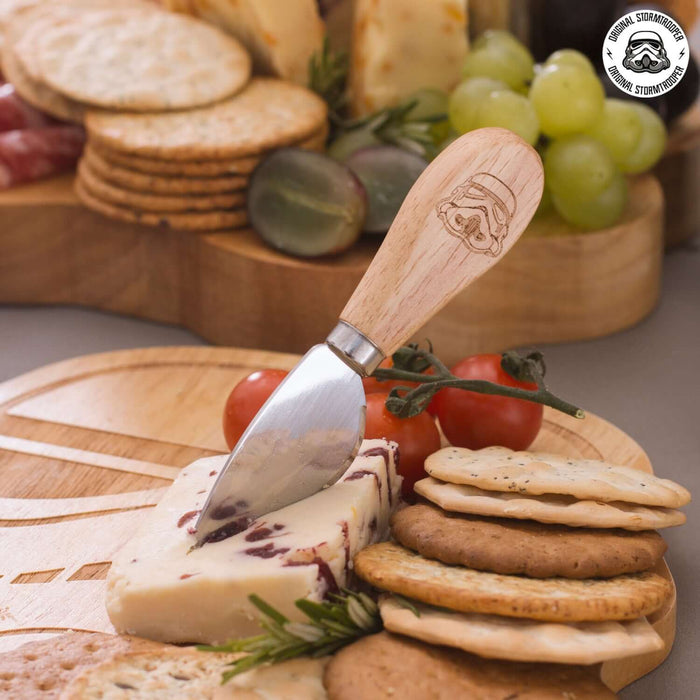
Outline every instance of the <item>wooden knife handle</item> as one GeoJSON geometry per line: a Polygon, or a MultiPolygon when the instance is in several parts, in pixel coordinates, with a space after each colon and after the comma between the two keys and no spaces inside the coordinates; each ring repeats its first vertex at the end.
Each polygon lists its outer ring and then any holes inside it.
{"type": "Polygon", "coordinates": [[[407,195],[382,245],[341,314],[340,318],[358,329],[389,356],[459,292],[502,258],[520,236],[532,218],[542,196],[544,177],[541,159],[534,149],[512,132],[498,128],[486,128],[467,133],[455,141],[426,168],[407,195]]]}

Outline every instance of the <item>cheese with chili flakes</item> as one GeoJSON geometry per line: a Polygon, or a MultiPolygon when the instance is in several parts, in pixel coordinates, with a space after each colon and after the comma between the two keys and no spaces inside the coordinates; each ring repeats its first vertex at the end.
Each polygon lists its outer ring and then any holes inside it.
{"type": "Polygon", "coordinates": [[[361,116],[397,103],[418,89],[427,88],[451,89],[460,81],[462,64],[468,51],[466,0],[356,0],[351,57],[350,92],[351,107],[354,115],[361,116]]]}
{"type": "Polygon", "coordinates": [[[164,4],[171,10],[192,14],[218,26],[241,41],[252,54],[255,72],[274,75],[305,86],[308,82],[308,66],[310,57],[322,47],[325,28],[318,11],[316,0],[164,0],[164,4]]]}

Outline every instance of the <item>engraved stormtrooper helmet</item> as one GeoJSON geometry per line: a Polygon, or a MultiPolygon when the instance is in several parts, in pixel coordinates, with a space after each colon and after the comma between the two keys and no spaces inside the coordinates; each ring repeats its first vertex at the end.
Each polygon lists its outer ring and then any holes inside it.
{"type": "Polygon", "coordinates": [[[501,252],[502,243],[508,232],[508,226],[516,210],[516,200],[510,188],[497,178],[489,173],[477,173],[453,190],[450,196],[440,201],[437,207],[438,215],[450,234],[462,239],[466,246],[475,252],[496,256],[501,252]]]}
{"type": "Polygon", "coordinates": [[[645,30],[635,32],[630,36],[622,66],[636,73],[657,73],[670,67],[670,63],[660,35],[653,31],[645,30]]]}

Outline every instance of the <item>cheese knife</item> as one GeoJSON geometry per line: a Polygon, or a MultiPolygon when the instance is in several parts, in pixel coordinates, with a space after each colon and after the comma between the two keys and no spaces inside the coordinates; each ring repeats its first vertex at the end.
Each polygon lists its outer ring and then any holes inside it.
{"type": "Polygon", "coordinates": [[[409,192],[378,251],[324,343],[311,348],[260,409],[232,451],[211,490],[196,524],[197,545],[219,541],[246,529],[253,520],[313,494],[333,483],[343,474],[358,451],[364,432],[366,402],[361,378],[371,374],[383,359],[393,353],[460,291],[500,260],[517,240],[533,216],[542,195],[544,178],[541,159],[535,150],[512,132],[497,128],[486,128],[463,134],[430,163],[409,192]]]}

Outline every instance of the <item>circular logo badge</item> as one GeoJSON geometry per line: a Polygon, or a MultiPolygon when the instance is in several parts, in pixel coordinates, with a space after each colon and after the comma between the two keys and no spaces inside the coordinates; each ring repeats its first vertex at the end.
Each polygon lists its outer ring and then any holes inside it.
{"type": "Polygon", "coordinates": [[[680,25],[670,16],[654,10],[640,10],[626,14],[616,21],[608,32],[604,41],[602,55],[604,65],[609,77],[618,88],[630,95],[641,98],[652,98],[670,91],[677,85],[686,71],[689,59],[689,47],[687,39],[680,25]]]}

